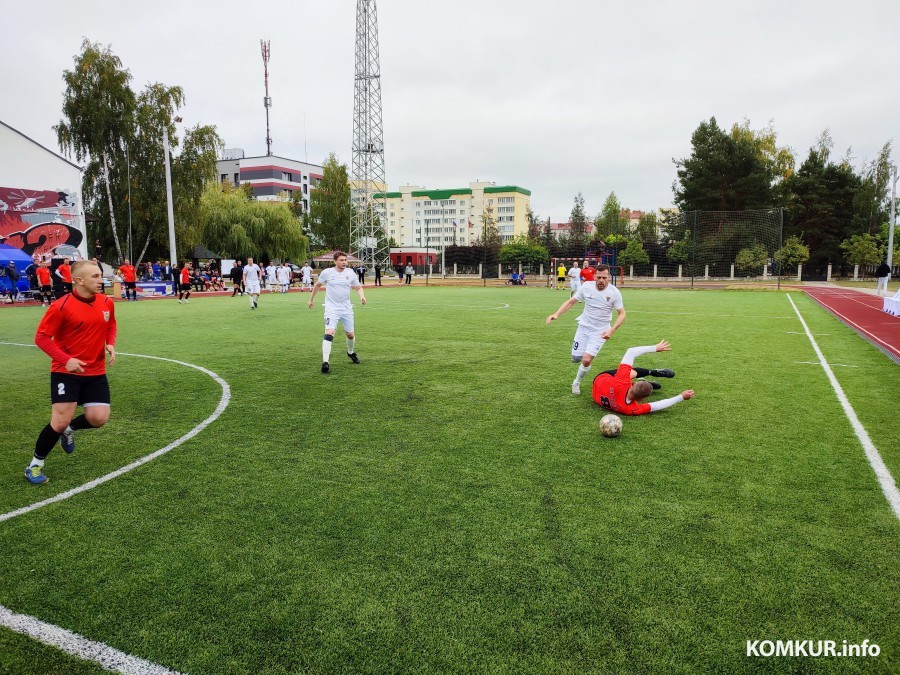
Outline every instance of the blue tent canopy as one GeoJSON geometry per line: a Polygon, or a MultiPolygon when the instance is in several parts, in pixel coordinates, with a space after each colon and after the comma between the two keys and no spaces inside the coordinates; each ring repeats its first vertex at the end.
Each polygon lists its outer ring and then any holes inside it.
{"type": "MultiPolygon", "coordinates": [[[[29,283],[25,271],[33,262],[32,257],[20,249],[4,244],[0,244],[0,266],[7,267],[9,262],[13,262],[20,275],[19,281],[17,285],[20,290],[27,291],[29,287],[29,283]]],[[[0,285],[2,285],[4,290],[9,289],[9,279],[4,275],[0,280],[0,285]]]]}

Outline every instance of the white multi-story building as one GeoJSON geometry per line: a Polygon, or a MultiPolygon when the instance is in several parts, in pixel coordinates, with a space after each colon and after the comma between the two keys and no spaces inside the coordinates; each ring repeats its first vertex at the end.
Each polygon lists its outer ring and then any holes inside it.
{"type": "Polygon", "coordinates": [[[376,194],[375,200],[385,199],[385,210],[382,216],[388,240],[392,239],[401,247],[439,247],[451,245],[470,245],[482,235],[482,216],[486,208],[490,209],[503,241],[507,241],[518,235],[527,233],[528,226],[526,214],[530,204],[531,191],[517,186],[499,186],[491,182],[471,182],[467,188],[429,190],[422,187],[409,185],[401,186],[399,191],[376,194]]]}
{"type": "Polygon", "coordinates": [[[322,166],[276,156],[245,157],[243,149],[225,149],[221,159],[217,161],[219,182],[229,181],[236,186],[249,182],[253,189],[253,196],[259,200],[278,200],[284,195],[291,199],[297,194],[301,195],[304,212],[309,212],[309,195],[323,177],[323,170],[322,166]]]}

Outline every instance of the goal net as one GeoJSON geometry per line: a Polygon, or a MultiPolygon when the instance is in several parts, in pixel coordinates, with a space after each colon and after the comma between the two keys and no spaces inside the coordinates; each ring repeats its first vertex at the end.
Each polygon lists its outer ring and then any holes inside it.
{"type": "Polygon", "coordinates": [[[669,218],[664,227],[665,259],[657,262],[657,274],[666,277],[676,276],[686,280],[694,281],[769,282],[779,280],[781,271],[774,255],[782,245],[782,209],[735,211],[697,211],[683,212],[669,218]]]}

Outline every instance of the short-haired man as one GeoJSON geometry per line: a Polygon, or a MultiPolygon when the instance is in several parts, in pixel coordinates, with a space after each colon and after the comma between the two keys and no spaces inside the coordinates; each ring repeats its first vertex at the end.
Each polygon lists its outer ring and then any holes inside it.
{"type": "Polygon", "coordinates": [[[275,287],[277,283],[277,268],[271,260],[269,264],[265,269],[266,277],[266,287],[269,293],[275,292],[275,287]]]}
{"type": "Polygon", "coordinates": [[[189,304],[189,299],[191,292],[191,262],[185,261],[182,269],[178,272],[179,278],[179,298],[178,303],[182,305],[182,302],[189,304]]]}
{"type": "Polygon", "coordinates": [[[572,297],[576,294],[581,285],[581,270],[577,261],[574,261],[572,267],[568,270],[567,277],[569,278],[571,293],[572,297]]]}
{"type": "Polygon", "coordinates": [[[70,257],[65,257],[62,264],[58,266],[54,273],[60,280],[64,294],[72,293],[73,289],[72,273],[70,265],[70,257]]]}
{"type": "Polygon", "coordinates": [[[118,272],[122,278],[126,291],[126,301],[132,300],[137,302],[136,285],[136,269],[131,264],[129,259],[125,259],[124,264],[119,267],[118,272]]]}
{"type": "Polygon", "coordinates": [[[292,273],[292,268],[285,262],[277,268],[277,282],[281,293],[287,293],[290,285],[290,280],[292,273]]]}
{"type": "MultiPolygon", "coordinates": [[[[546,319],[547,325],[558,318],[581,300],[586,304],[584,310],[577,320],[579,325],[574,338],[571,354],[573,362],[580,362],[576,376],[572,384],[572,394],[580,395],[580,384],[590,369],[593,359],[605,343],[624,322],[626,315],[621,294],[617,288],[610,283],[610,271],[608,265],[598,265],[594,282],[583,284],[574,295],[562,304],[558,310],[546,319]],[[615,323],[611,325],[612,311],[618,312],[615,323]]],[[[578,269],[575,262],[573,269],[578,269]]]]}
{"type": "Polygon", "coordinates": [[[249,295],[251,309],[256,309],[258,305],[258,301],[261,291],[260,285],[262,272],[259,266],[255,264],[252,257],[248,257],[247,263],[243,269],[243,281],[246,293],[249,295]]]}
{"type": "Polygon", "coordinates": [[[324,373],[330,372],[330,356],[332,344],[338,324],[342,324],[346,334],[348,358],[355,364],[361,363],[355,352],[354,316],[350,296],[351,289],[357,289],[362,305],[366,303],[363,287],[354,271],[347,267],[347,254],[337,250],[334,255],[335,266],[322,271],[313,289],[309,302],[310,310],[314,305],[314,299],[320,288],[325,287],[326,291],[324,319],[325,327],[325,334],[322,345],[323,362],[320,370],[324,373]]]}
{"type": "Polygon", "coordinates": [[[674,377],[674,373],[671,369],[653,370],[635,368],[633,364],[636,357],[646,353],[668,351],[672,350],[670,344],[664,340],[656,345],[629,348],[626,352],[617,370],[600,372],[594,380],[592,390],[592,397],[595,403],[607,410],[625,415],[641,415],[665,409],[682,401],[688,400],[694,396],[694,390],[686,390],[674,397],[648,403],[644,402],[654,389],[660,388],[660,384],[644,380],[633,381],[635,377],[650,375],[660,377],[674,377]]]}
{"type": "Polygon", "coordinates": [[[102,271],[94,262],[80,261],[72,265],[73,293],[65,295],[51,304],[37,328],[35,344],[51,357],[51,420],[38,435],[32,460],[25,470],[25,479],[34,484],[46,483],[48,479],[43,473],[44,461],[58,440],[66,454],[75,450],[74,431],[102,427],[110,418],[110,392],[106,374],[106,357],[108,353],[110,366],[115,362],[115,340],[117,330],[113,300],[102,293],[102,271]],[[83,414],[73,419],[78,404],[83,407],[83,414]]]}
{"type": "Polygon", "coordinates": [[[48,262],[43,259],[35,271],[35,274],[38,281],[39,289],[41,298],[42,306],[49,306],[52,301],[52,286],[51,275],[48,262]]]}
{"type": "Polygon", "coordinates": [[[308,261],[300,270],[301,276],[301,293],[308,287],[311,292],[313,287],[312,276],[313,271],[308,261]]]}
{"type": "Polygon", "coordinates": [[[891,268],[884,259],[876,270],[876,276],[877,280],[876,289],[876,295],[880,296],[887,295],[889,282],[891,274],[891,268]]]}

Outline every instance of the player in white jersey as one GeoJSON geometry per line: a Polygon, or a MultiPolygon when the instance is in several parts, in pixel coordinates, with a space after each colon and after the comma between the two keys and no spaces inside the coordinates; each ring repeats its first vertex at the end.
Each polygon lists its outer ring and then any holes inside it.
{"type": "Polygon", "coordinates": [[[561,316],[577,303],[582,300],[586,306],[577,321],[579,325],[574,339],[571,353],[573,362],[580,362],[576,377],[572,384],[572,394],[580,395],[580,385],[590,369],[593,359],[606,342],[625,320],[626,315],[620,291],[610,283],[610,271],[608,265],[597,265],[594,282],[587,282],[581,285],[577,292],[545,320],[547,325],[561,316]],[[618,313],[615,323],[611,325],[613,309],[618,313]]]}
{"type": "Polygon", "coordinates": [[[301,292],[309,287],[311,291],[313,286],[312,279],[312,269],[308,262],[300,270],[302,276],[301,287],[301,292]]]}
{"type": "Polygon", "coordinates": [[[277,268],[277,282],[280,287],[281,293],[287,293],[290,283],[290,279],[292,271],[288,264],[285,263],[277,268]]]}
{"type": "Polygon", "coordinates": [[[350,296],[351,289],[357,289],[362,305],[367,304],[363,288],[356,273],[347,267],[347,254],[337,250],[334,254],[335,267],[323,270],[312,290],[308,308],[313,309],[316,293],[324,286],[326,291],[324,319],[325,325],[325,334],[322,345],[323,362],[321,369],[324,374],[330,371],[329,361],[333,339],[339,323],[343,325],[347,341],[347,353],[352,362],[356,364],[361,363],[355,352],[354,316],[350,296]]]}
{"type": "Polygon", "coordinates": [[[577,261],[576,260],[568,271],[567,276],[570,280],[571,296],[573,296],[577,292],[581,285],[581,269],[580,269],[577,261]]]}
{"type": "Polygon", "coordinates": [[[274,292],[277,281],[276,275],[277,269],[275,265],[271,263],[265,268],[266,276],[266,288],[270,293],[274,292]]]}
{"type": "Polygon", "coordinates": [[[256,309],[258,305],[258,298],[260,294],[261,270],[259,266],[254,263],[252,257],[248,257],[247,263],[243,269],[243,278],[245,290],[249,297],[251,309],[256,309]]]}

